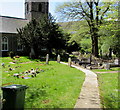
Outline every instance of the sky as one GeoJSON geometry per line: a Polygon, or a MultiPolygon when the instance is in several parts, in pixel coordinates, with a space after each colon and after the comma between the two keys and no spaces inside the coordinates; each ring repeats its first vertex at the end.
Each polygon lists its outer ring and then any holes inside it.
{"type": "MultiPolygon", "coordinates": [[[[4,16],[8,16],[21,18],[25,18],[25,7],[24,6],[25,0],[0,0],[0,15],[4,16]]],[[[77,1],[79,0],[49,0],[49,11],[54,17],[54,18],[58,20],[57,15],[55,12],[56,6],[57,6],[64,2],[77,1]]],[[[109,0],[103,0],[106,1],[111,1],[109,0]]],[[[81,0],[84,1],[86,0],[81,0]]]]}
{"type": "MultiPolygon", "coordinates": [[[[0,0],[0,15],[4,16],[8,16],[21,18],[25,18],[25,9],[24,4],[25,0],[0,0]]],[[[55,10],[56,6],[64,2],[68,2],[70,0],[48,0],[50,1],[49,6],[49,11],[56,19],[57,17],[57,16],[55,12],[55,10]]]]}

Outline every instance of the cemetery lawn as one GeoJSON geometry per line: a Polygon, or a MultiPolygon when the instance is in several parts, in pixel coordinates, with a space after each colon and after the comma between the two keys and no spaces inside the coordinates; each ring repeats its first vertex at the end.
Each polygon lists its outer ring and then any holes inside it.
{"type": "Polygon", "coordinates": [[[118,102],[120,101],[118,94],[119,93],[118,89],[119,91],[118,85],[119,81],[118,80],[118,74],[119,76],[118,72],[114,73],[110,73],[110,71],[118,71],[118,70],[117,66],[116,68],[112,68],[109,70],[102,69],[100,70],[92,70],[95,72],[107,72],[105,73],[97,73],[99,86],[100,93],[101,103],[103,108],[113,108],[111,109],[116,108],[114,109],[118,108],[117,109],[119,108],[120,109],[118,106],[118,102]]]}
{"type": "Polygon", "coordinates": [[[84,73],[74,68],[70,67],[66,65],[60,64],[55,61],[50,61],[48,66],[47,64],[46,66],[45,62],[42,62],[38,60],[31,60],[26,57],[21,57],[17,59],[17,58],[14,60],[15,64],[8,63],[13,61],[11,58],[7,57],[3,58],[0,58],[1,61],[5,63],[5,68],[3,67],[1,68],[0,66],[0,71],[2,71],[2,85],[4,86],[13,84],[17,84],[29,86],[28,87],[27,91],[26,89],[25,108],[73,108],[76,102],[80,92],[85,77],[84,73]],[[32,68],[34,69],[39,68],[40,72],[36,77],[32,77],[30,76],[29,75],[30,79],[25,79],[14,77],[13,74],[17,73],[21,73],[31,69],[32,68]],[[14,68],[15,70],[10,71],[9,68],[14,68]]]}

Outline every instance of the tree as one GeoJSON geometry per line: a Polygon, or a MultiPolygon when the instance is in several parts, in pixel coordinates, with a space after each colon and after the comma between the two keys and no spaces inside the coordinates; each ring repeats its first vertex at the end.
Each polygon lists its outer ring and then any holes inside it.
{"type": "Polygon", "coordinates": [[[29,52],[31,48],[32,53],[31,53],[33,57],[37,57],[38,56],[38,52],[36,50],[39,48],[37,47],[42,45],[41,42],[42,41],[43,42],[41,38],[43,37],[41,33],[38,33],[39,29],[39,27],[38,22],[34,19],[30,22],[24,27],[17,29],[18,33],[18,39],[21,43],[23,45],[28,49],[29,49],[29,52]]]}
{"type": "Polygon", "coordinates": [[[81,20],[83,21],[75,21],[65,22],[59,23],[64,30],[66,32],[70,34],[69,36],[70,36],[68,43],[68,47],[67,50],[70,54],[72,51],[81,51],[79,50],[86,52],[86,53],[91,52],[91,41],[90,36],[89,29],[85,20],[81,20]]]}
{"type": "Polygon", "coordinates": [[[53,48],[57,49],[61,49],[65,47],[66,40],[63,38],[65,37],[63,32],[59,28],[58,23],[57,25],[54,19],[51,14],[47,15],[42,17],[37,21],[34,19],[28,23],[25,27],[17,29],[18,33],[18,38],[22,44],[29,48],[31,48],[31,52],[35,54],[36,55],[32,55],[37,58],[38,58],[39,55],[42,48],[47,48],[45,49],[49,50],[49,54],[52,54],[52,50],[53,48]]]}
{"type": "Polygon", "coordinates": [[[55,49],[56,53],[58,53],[58,50],[65,49],[66,41],[67,37],[66,39],[66,34],[61,30],[59,26],[55,21],[56,21],[50,13],[48,17],[48,18],[44,16],[41,20],[40,18],[40,27],[43,34],[44,32],[44,36],[46,36],[45,42],[46,40],[45,44],[44,42],[46,48],[48,49],[50,55],[52,54],[52,50],[55,49]]]}
{"type": "Polygon", "coordinates": [[[68,53],[72,53],[74,51],[79,51],[80,49],[79,45],[75,42],[77,41],[71,41],[73,42],[69,42],[67,46],[67,51],[68,53]]]}
{"type": "Polygon", "coordinates": [[[104,53],[109,53],[110,58],[111,56],[111,51],[113,51],[116,56],[119,57],[120,53],[119,54],[120,50],[120,45],[119,41],[120,43],[120,38],[118,37],[120,32],[119,22],[118,15],[118,6],[119,8],[118,4],[115,4],[115,6],[114,4],[112,8],[111,6],[112,12],[113,13],[108,13],[107,18],[110,18],[105,21],[104,22],[100,27],[99,30],[99,35],[101,36],[99,40],[100,40],[100,44],[101,48],[102,49],[104,53]]]}
{"type": "Polygon", "coordinates": [[[57,12],[61,14],[63,18],[70,19],[78,20],[82,20],[82,19],[86,20],[87,23],[89,27],[89,33],[91,34],[92,46],[92,54],[97,57],[98,57],[98,37],[99,37],[98,33],[99,29],[98,27],[102,24],[103,18],[104,18],[106,13],[110,8],[110,3],[106,2],[102,3],[101,4],[99,0],[89,0],[91,2],[88,2],[88,0],[86,0],[86,2],[82,3],[81,1],[75,2],[64,3],[64,4],[59,6],[58,8],[57,6],[57,12]]]}
{"type": "Polygon", "coordinates": [[[99,39],[99,46],[101,47],[99,47],[102,51],[103,54],[111,57],[111,49],[114,50],[113,47],[113,45],[117,44],[113,41],[115,41],[115,38],[117,30],[117,22],[115,21],[106,21],[106,23],[105,21],[103,25],[101,25],[101,27],[99,29],[99,34],[101,37],[99,39]]]}

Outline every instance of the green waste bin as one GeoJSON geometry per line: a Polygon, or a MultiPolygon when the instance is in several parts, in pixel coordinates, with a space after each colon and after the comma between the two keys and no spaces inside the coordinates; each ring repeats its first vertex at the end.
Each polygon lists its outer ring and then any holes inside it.
{"type": "Polygon", "coordinates": [[[3,93],[3,99],[6,101],[3,103],[3,107],[2,110],[10,110],[8,109],[15,110],[24,110],[24,105],[25,95],[25,91],[28,87],[24,85],[10,85],[8,86],[2,87],[3,93]]]}

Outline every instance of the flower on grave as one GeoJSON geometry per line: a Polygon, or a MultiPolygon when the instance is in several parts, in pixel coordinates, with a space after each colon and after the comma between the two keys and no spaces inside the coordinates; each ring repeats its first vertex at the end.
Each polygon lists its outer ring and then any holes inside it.
{"type": "Polygon", "coordinates": [[[21,76],[22,79],[24,79],[24,76],[21,76]]]}
{"type": "Polygon", "coordinates": [[[21,57],[17,55],[16,57],[15,55],[15,58],[19,58],[21,57]]]}
{"type": "Polygon", "coordinates": [[[28,74],[28,71],[23,72],[26,73],[28,74]]]}
{"type": "Polygon", "coordinates": [[[5,63],[1,63],[2,67],[4,64],[5,63]]]}
{"type": "Polygon", "coordinates": [[[36,68],[36,72],[37,74],[40,73],[39,70],[39,68],[36,68]]]}
{"type": "Polygon", "coordinates": [[[11,71],[14,69],[10,68],[8,69],[11,71]]]}
{"type": "Polygon", "coordinates": [[[43,71],[41,68],[40,71],[43,71]]]}
{"type": "Polygon", "coordinates": [[[28,74],[29,73],[32,71],[28,70],[28,74]]]}
{"type": "Polygon", "coordinates": [[[5,63],[1,63],[1,66],[4,67],[5,67],[5,63]]]}

